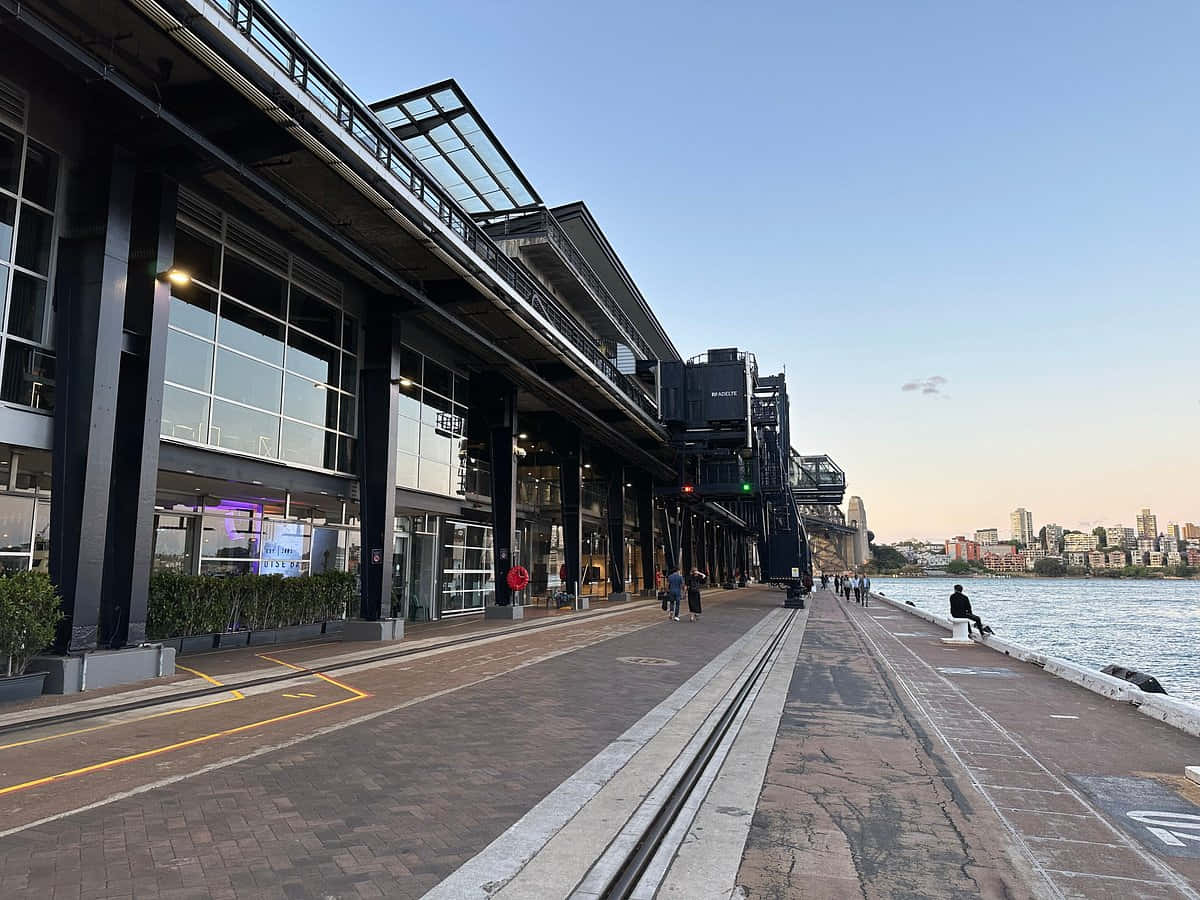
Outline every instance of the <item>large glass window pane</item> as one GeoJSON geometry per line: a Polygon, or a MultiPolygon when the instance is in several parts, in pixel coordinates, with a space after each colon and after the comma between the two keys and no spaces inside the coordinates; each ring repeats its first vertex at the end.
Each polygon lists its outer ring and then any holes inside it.
{"type": "Polygon", "coordinates": [[[220,506],[207,508],[203,517],[201,554],[204,558],[227,559],[259,559],[262,525],[261,513],[255,508],[245,508],[251,505],[224,501],[220,506]]]}
{"type": "Polygon", "coordinates": [[[285,387],[283,411],[286,415],[319,426],[336,427],[338,412],[338,393],[321,383],[316,383],[309,379],[289,373],[285,377],[285,387]]]}
{"type": "Polygon", "coordinates": [[[425,458],[447,464],[452,461],[452,438],[438,434],[435,429],[424,424],[421,428],[421,438],[420,455],[425,458]]]}
{"type": "Polygon", "coordinates": [[[13,281],[7,330],[9,334],[13,334],[40,343],[44,340],[44,326],[46,306],[46,281],[21,272],[16,272],[13,277],[13,281]]]}
{"type": "Polygon", "coordinates": [[[285,420],[283,424],[283,432],[281,458],[286,461],[316,467],[333,468],[332,459],[326,462],[326,432],[319,428],[285,420]]]}
{"type": "MultiPolygon", "coordinates": [[[[357,439],[346,436],[336,436],[337,451],[338,455],[337,470],[349,474],[358,474],[358,466],[357,439]]],[[[330,438],[335,437],[331,433],[330,438]]]]}
{"type": "Polygon", "coordinates": [[[220,245],[211,239],[191,231],[183,227],[178,227],[176,233],[174,252],[174,266],[190,274],[191,278],[211,286],[218,285],[220,258],[220,245]]]}
{"type": "Polygon", "coordinates": [[[400,451],[397,455],[397,486],[412,488],[417,488],[418,456],[400,451]]]}
{"type": "Polygon", "coordinates": [[[453,383],[451,371],[427,358],[425,360],[423,387],[427,390],[431,390],[446,397],[452,397],[453,383]]]}
{"type": "Polygon", "coordinates": [[[15,258],[17,264],[43,275],[48,274],[53,230],[53,220],[51,216],[27,204],[21,204],[20,221],[18,228],[17,246],[15,258]]]}
{"type": "Polygon", "coordinates": [[[215,336],[217,302],[217,298],[214,292],[193,283],[185,287],[173,286],[169,317],[169,323],[177,327],[211,339],[215,336]]]}
{"type": "Polygon", "coordinates": [[[161,436],[202,443],[208,442],[208,427],[209,397],[168,385],[164,387],[163,412],[160,431],[161,436]]]}
{"type": "Polygon", "coordinates": [[[48,571],[50,544],[50,520],[51,506],[49,502],[42,499],[36,503],[35,512],[33,547],[33,563],[32,568],[37,571],[48,571]]]}
{"type": "Polygon", "coordinates": [[[201,560],[200,575],[219,577],[234,577],[257,573],[258,563],[249,561],[201,560]]]}
{"type": "Polygon", "coordinates": [[[398,449],[407,452],[415,453],[419,452],[420,427],[419,423],[406,417],[398,417],[397,440],[398,449]]]}
{"type": "Polygon", "coordinates": [[[16,497],[9,495],[0,495],[0,552],[8,553],[15,552],[28,552],[31,548],[31,536],[33,524],[34,502],[32,497],[16,497]]]}
{"type": "Polygon", "coordinates": [[[460,404],[469,404],[469,387],[468,380],[458,375],[454,375],[454,400],[460,404]]]}
{"type": "Polygon", "coordinates": [[[284,353],[284,325],[254,312],[242,305],[227,298],[221,302],[219,341],[222,345],[233,348],[278,365],[282,365],[284,353]]]}
{"type": "Polygon", "coordinates": [[[6,575],[29,570],[30,566],[30,559],[28,555],[0,555],[0,575],[6,575]]]}
{"type": "Polygon", "coordinates": [[[0,124],[0,188],[13,192],[17,192],[19,177],[22,136],[17,132],[12,130],[0,124]]]}
{"type": "Polygon", "coordinates": [[[276,458],[278,454],[278,435],[279,417],[216,400],[213,404],[210,442],[223,448],[269,458],[276,458]]]}
{"type": "Polygon", "coordinates": [[[286,366],[289,370],[306,376],[315,381],[337,386],[339,381],[340,367],[340,352],[335,348],[306,336],[291,329],[288,334],[288,349],[286,366]]]}
{"type": "Polygon", "coordinates": [[[420,385],[422,378],[421,372],[422,362],[422,356],[418,353],[407,348],[402,348],[399,367],[402,387],[405,379],[415,385],[420,385]]]}
{"type": "Polygon", "coordinates": [[[406,386],[402,383],[399,387],[399,414],[415,419],[420,419],[420,388],[415,385],[406,386]]]}
{"type": "Polygon", "coordinates": [[[227,249],[224,258],[221,291],[279,318],[285,318],[285,282],[281,277],[227,249]]]}
{"type": "Polygon", "coordinates": [[[356,318],[347,314],[343,316],[343,337],[342,344],[344,349],[352,354],[356,354],[358,345],[358,334],[359,326],[356,318]]]}
{"type": "Polygon", "coordinates": [[[207,392],[210,388],[211,382],[213,358],[213,345],[169,328],[167,343],[165,376],[166,380],[207,392]]]}
{"type": "Polygon", "coordinates": [[[450,400],[444,398],[426,391],[423,395],[422,410],[422,421],[427,424],[437,426],[445,426],[450,424],[450,416],[453,406],[450,400]]]}
{"type": "Polygon", "coordinates": [[[341,358],[342,362],[340,387],[349,392],[357,392],[358,380],[356,357],[344,353],[341,358]]]}
{"type": "Polygon", "coordinates": [[[193,537],[198,520],[196,516],[185,516],[160,514],[155,516],[155,530],[152,568],[157,571],[175,571],[187,574],[192,571],[192,555],[193,537]]]}
{"type": "Polygon", "coordinates": [[[10,198],[0,194],[0,260],[11,260],[12,247],[16,213],[16,201],[10,198]]]}
{"type": "Polygon", "coordinates": [[[420,490],[441,494],[451,494],[450,481],[450,467],[422,457],[420,463],[418,485],[420,490]]]}
{"type": "Polygon", "coordinates": [[[306,568],[311,546],[311,528],[306,523],[286,521],[271,521],[265,523],[263,530],[261,575],[277,574],[289,577],[301,575],[306,568]]]}
{"type": "Polygon", "coordinates": [[[339,430],[348,434],[356,434],[355,429],[357,418],[357,398],[349,394],[339,394],[339,413],[338,426],[339,430]]]}
{"type": "Polygon", "coordinates": [[[213,391],[216,395],[277,413],[281,406],[282,372],[272,367],[221,348],[218,352],[213,391]]]}
{"type": "Polygon", "coordinates": [[[292,284],[288,318],[289,324],[336,345],[340,343],[340,311],[335,307],[292,284]]]}
{"type": "Polygon", "coordinates": [[[49,209],[55,209],[60,159],[58,154],[35,141],[29,140],[26,153],[24,179],[21,191],[22,197],[49,209]]]}
{"type": "Polygon", "coordinates": [[[5,347],[3,374],[0,380],[0,399],[47,411],[54,410],[55,392],[55,358],[52,354],[10,339],[5,347]]]}

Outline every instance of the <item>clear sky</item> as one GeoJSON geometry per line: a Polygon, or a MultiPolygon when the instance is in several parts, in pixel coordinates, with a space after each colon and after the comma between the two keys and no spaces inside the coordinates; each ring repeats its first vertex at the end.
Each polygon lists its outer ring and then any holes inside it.
{"type": "Polygon", "coordinates": [[[1200,521],[1200,392],[1197,388],[1200,265],[1200,5],[1191,0],[990,2],[671,2],[620,0],[588,4],[541,0],[430,2],[275,0],[279,12],[368,101],[448,77],[457,78],[547,202],[586,201],[684,355],[733,344],[756,352],[762,369],[789,372],[794,446],[806,452],[829,452],[844,469],[880,540],[944,536],[991,525],[1007,535],[1009,510],[1025,505],[1039,525],[1126,524],[1147,504],[1165,521],[1200,521]]]}

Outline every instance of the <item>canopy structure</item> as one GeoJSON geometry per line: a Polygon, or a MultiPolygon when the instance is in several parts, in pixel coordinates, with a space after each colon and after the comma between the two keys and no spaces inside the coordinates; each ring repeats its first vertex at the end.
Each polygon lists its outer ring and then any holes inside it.
{"type": "Polygon", "coordinates": [[[539,195],[455,81],[450,79],[370,104],[371,108],[438,181],[474,217],[484,219],[534,209],[543,205],[539,195]]]}

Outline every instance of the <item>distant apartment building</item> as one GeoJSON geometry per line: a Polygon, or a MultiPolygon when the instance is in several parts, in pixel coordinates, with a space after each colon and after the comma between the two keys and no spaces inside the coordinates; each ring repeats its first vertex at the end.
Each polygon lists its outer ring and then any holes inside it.
{"type": "Polygon", "coordinates": [[[1142,508],[1139,513],[1136,520],[1137,535],[1140,539],[1148,537],[1152,539],[1156,538],[1158,534],[1157,521],[1157,517],[1153,514],[1149,508],[1142,508]]]}
{"type": "Polygon", "coordinates": [[[1106,568],[1107,557],[1104,551],[1098,550],[1093,550],[1087,554],[1088,562],[1088,567],[1094,570],[1106,568]]]}
{"type": "Polygon", "coordinates": [[[1164,533],[1159,539],[1157,548],[1160,552],[1169,553],[1178,552],[1180,548],[1180,541],[1168,534],[1164,533]]]}
{"type": "Polygon", "coordinates": [[[1130,565],[1135,566],[1146,566],[1148,555],[1148,551],[1144,551],[1140,549],[1135,549],[1130,551],[1130,565]]]}
{"type": "Polygon", "coordinates": [[[1087,553],[1098,548],[1098,538],[1095,534],[1089,533],[1068,533],[1063,535],[1064,552],[1071,553],[1087,553]]]}
{"type": "Polygon", "coordinates": [[[981,554],[991,553],[998,556],[1016,556],[1021,552],[1019,548],[1011,544],[997,544],[991,545],[981,546],[981,554]]]}
{"type": "Polygon", "coordinates": [[[1178,541],[1183,539],[1182,528],[1179,524],[1171,522],[1167,524],[1162,534],[1173,540],[1178,541]]]}
{"type": "Polygon", "coordinates": [[[1182,525],[1182,538],[1185,540],[1200,540],[1200,526],[1189,522],[1182,525]]]}
{"type": "Polygon", "coordinates": [[[1038,560],[1046,558],[1047,554],[1040,546],[1035,545],[1028,548],[1020,554],[1024,562],[1024,566],[1027,571],[1033,571],[1038,560]]]}
{"type": "Polygon", "coordinates": [[[947,562],[958,560],[968,562],[979,561],[981,557],[981,548],[978,542],[961,535],[945,541],[945,551],[947,558],[947,562]]]}
{"type": "Polygon", "coordinates": [[[989,546],[999,544],[999,538],[998,529],[994,528],[986,528],[984,529],[977,529],[974,533],[974,540],[983,546],[989,546]]]}
{"type": "Polygon", "coordinates": [[[1055,524],[1048,524],[1044,526],[1045,534],[1045,549],[1047,553],[1052,554],[1057,553],[1064,534],[1064,530],[1062,526],[1055,524]]]}
{"type": "Polygon", "coordinates": [[[1154,537],[1139,537],[1137,541],[1137,548],[1140,553],[1148,553],[1157,550],[1157,539],[1154,537]]]}
{"type": "Polygon", "coordinates": [[[1106,567],[1112,569],[1123,568],[1128,565],[1128,557],[1126,551],[1122,549],[1110,549],[1106,555],[1106,567]]]}
{"type": "Polygon", "coordinates": [[[1012,539],[1018,541],[1024,545],[1031,544],[1035,536],[1033,525],[1032,515],[1026,508],[1020,507],[1011,512],[1010,521],[1012,539]]]}
{"type": "Polygon", "coordinates": [[[1069,551],[1063,554],[1067,566],[1077,568],[1087,568],[1089,561],[1089,553],[1086,551],[1069,551]]]}
{"type": "Polygon", "coordinates": [[[1185,564],[1185,558],[1182,553],[1175,551],[1166,554],[1166,564],[1169,566],[1179,566],[1185,564]]]}
{"type": "Polygon", "coordinates": [[[1009,573],[1019,573],[1025,571],[1025,564],[1022,556],[1018,553],[1000,555],[995,553],[985,552],[982,559],[983,565],[991,571],[1009,573]]]}
{"type": "Polygon", "coordinates": [[[1120,524],[1105,528],[1106,542],[1109,547],[1117,547],[1128,549],[1136,546],[1136,533],[1135,529],[1122,526],[1120,524]]]}
{"type": "Polygon", "coordinates": [[[1196,566],[1200,567],[1200,549],[1194,548],[1189,548],[1186,552],[1186,558],[1188,566],[1196,566]]]}
{"type": "Polygon", "coordinates": [[[1161,568],[1166,566],[1166,555],[1159,551],[1153,551],[1147,554],[1148,561],[1147,565],[1151,568],[1161,568]]]}

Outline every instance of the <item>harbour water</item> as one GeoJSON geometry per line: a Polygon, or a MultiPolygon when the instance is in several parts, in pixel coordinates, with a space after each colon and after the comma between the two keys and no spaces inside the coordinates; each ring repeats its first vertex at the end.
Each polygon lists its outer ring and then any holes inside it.
{"type": "Polygon", "coordinates": [[[1113,662],[1154,675],[1173,697],[1200,703],[1200,581],[1008,578],[898,578],[874,577],[871,590],[942,615],[948,615],[948,599],[955,583],[962,583],[976,613],[1003,637],[1047,653],[1098,669],[1113,662]]]}

